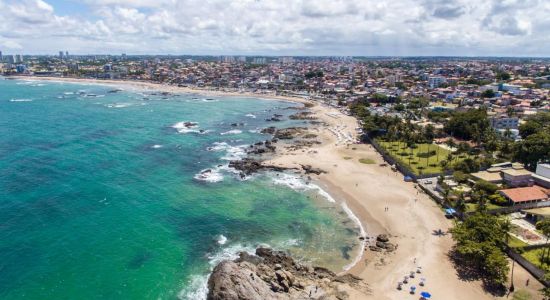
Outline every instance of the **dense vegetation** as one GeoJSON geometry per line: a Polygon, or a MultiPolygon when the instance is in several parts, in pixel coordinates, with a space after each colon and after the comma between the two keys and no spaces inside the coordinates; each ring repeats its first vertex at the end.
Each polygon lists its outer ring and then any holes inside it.
{"type": "Polygon", "coordinates": [[[483,109],[474,109],[455,113],[454,113],[445,127],[445,131],[450,135],[465,140],[473,140],[479,143],[483,140],[484,134],[490,127],[489,121],[487,117],[487,112],[483,109]]]}
{"type": "Polygon", "coordinates": [[[452,236],[456,243],[454,250],[455,258],[461,269],[477,273],[484,283],[490,286],[498,286],[502,287],[507,281],[509,269],[508,262],[504,254],[506,243],[507,233],[510,229],[510,225],[508,221],[500,217],[480,212],[478,212],[465,219],[462,223],[457,223],[451,231],[452,236]]]}
{"type": "Polygon", "coordinates": [[[523,163],[530,169],[535,169],[538,162],[550,161],[550,113],[539,113],[527,119],[525,123],[520,126],[520,133],[524,139],[515,145],[514,150],[514,158],[523,163]]]}

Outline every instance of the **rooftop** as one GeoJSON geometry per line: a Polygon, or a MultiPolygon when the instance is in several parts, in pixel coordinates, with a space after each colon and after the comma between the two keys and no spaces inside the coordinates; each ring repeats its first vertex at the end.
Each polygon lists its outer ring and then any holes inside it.
{"type": "Polygon", "coordinates": [[[517,176],[532,175],[532,172],[529,171],[524,169],[504,169],[506,170],[502,170],[502,173],[512,176],[517,176]]]}
{"type": "Polygon", "coordinates": [[[502,180],[502,178],[499,171],[495,172],[481,171],[479,172],[473,173],[470,175],[478,179],[484,180],[490,182],[497,182],[502,180]]]}
{"type": "Polygon", "coordinates": [[[548,191],[540,187],[536,186],[526,187],[509,189],[501,190],[500,192],[513,202],[517,203],[540,200],[544,200],[548,199],[548,191]]]}

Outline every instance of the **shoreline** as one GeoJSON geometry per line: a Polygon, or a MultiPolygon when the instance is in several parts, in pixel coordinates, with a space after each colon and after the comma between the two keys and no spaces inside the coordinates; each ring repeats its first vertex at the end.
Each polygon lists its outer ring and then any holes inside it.
{"type": "MultiPolygon", "coordinates": [[[[266,100],[285,101],[294,103],[309,104],[313,104],[313,107],[322,107],[325,116],[335,113],[341,113],[335,108],[330,108],[314,101],[302,98],[287,96],[274,95],[261,93],[239,92],[230,92],[168,85],[156,83],[126,80],[102,80],[81,78],[61,77],[16,76],[12,77],[8,77],[18,80],[37,81],[45,81],[66,83],[100,85],[114,87],[122,87],[126,86],[140,90],[153,91],[157,91],[173,93],[198,94],[205,96],[222,97],[239,97],[266,100]]],[[[331,198],[336,199],[336,203],[345,211],[349,219],[357,225],[360,230],[361,237],[369,236],[368,228],[373,227],[377,228],[380,224],[371,224],[365,220],[355,213],[355,209],[358,209],[357,205],[348,202],[349,195],[337,195],[335,198],[333,188],[327,187],[327,183],[322,178],[318,178],[318,186],[320,190],[328,194],[331,198]]],[[[361,248],[357,256],[349,264],[342,266],[342,270],[337,273],[346,273],[356,269],[359,263],[363,258],[365,254],[366,239],[360,241],[361,248]]],[[[274,154],[279,156],[279,153],[274,154]]]]}
{"type": "Polygon", "coordinates": [[[46,81],[64,83],[72,83],[110,86],[114,87],[126,86],[141,90],[152,91],[152,90],[173,93],[198,94],[206,96],[219,97],[238,97],[259,99],[268,100],[273,100],[286,101],[296,103],[315,103],[312,101],[304,98],[289,96],[276,95],[272,93],[261,93],[243,92],[223,91],[205,88],[187,87],[182,87],[171,85],[144,81],[122,80],[104,80],[84,78],[62,77],[20,76],[13,76],[4,77],[8,80],[12,79],[32,81],[46,81]]]}
{"type": "Polygon", "coordinates": [[[403,299],[407,292],[396,290],[397,282],[417,266],[421,266],[428,283],[426,288],[436,299],[477,299],[497,299],[484,291],[480,281],[469,282],[460,279],[447,255],[453,244],[449,234],[442,236],[433,235],[433,231],[440,229],[447,232],[452,223],[445,218],[441,210],[429,196],[418,191],[413,183],[404,182],[400,173],[393,172],[390,168],[381,166],[382,158],[370,144],[348,144],[348,137],[354,137],[358,122],[355,118],[341,113],[338,109],[299,97],[282,96],[259,93],[249,93],[229,92],[173,86],[148,82],[139,82],[128,80],[100,80],[72,78],[22,76],[9,78],[25,80],[65,82],[124,87],[127,86],[139,89],[161,91],[172,93],[188,93],[219,97],[239,97],[315,104],[309,109],[323,124],[312,126],[313,131],[320,138],[321,144],[298,149],[277,150],[274,157],[267,160],[271,165],[285,167],[308,165],[325,170],[329,174],[310,175],[320,188],[325,191],[341,205],[346,205],[371,238],[379,234],[388,234],[392,243],[398,244],[398,248],[395,252],[387,254],[374,253],[367,249],[359,255],[351,268],[342,273],[350,273],[360,277],[372,287],[372,293],[368,294],[355,290],[347,291],[352,299],[403,299]],[[359,158],[371,158],[375,164],[361,164],[359,158]]]}

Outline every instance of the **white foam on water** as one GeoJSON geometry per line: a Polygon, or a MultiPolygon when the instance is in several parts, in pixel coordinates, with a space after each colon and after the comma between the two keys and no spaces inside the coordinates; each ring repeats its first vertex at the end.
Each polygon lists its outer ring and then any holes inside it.
{"type": "Polygon", "coordinates": [[[200,131],[195,128],[198,128],[199,126],[197,122],[191,122],[184,121],[176,123],[170,127],[175,128],[178,132],[183,134],[193,132],[199,133],[200,131]],[[186,123],[188,124],[186,127],[186,123]]]}
{"type": "Polygon", "coordinates": [[[247,114],[244,116],[249,117],[254,119],[257,117],[253,114],[249,114],[251,113],[247,114]]]}
{"type": "Polygon", "coordinates": [[[67,95],[73,95],[76,93],[72,92],[65,92],[62,94],[67,95]]]}
{"type": "Polygon", "coordinates": [[[255,247],[249,246],[244,246],[240,244],[236,244],[223,248],[208,257],[210,268],[209,274],[205,275],[198,275],[192,276],[190,280],[187,283],[185,288],[179,293],[178,298],[184,300],[206,300],[208,289],[208,280],[211,272],[216,265],[225,260],[235,260],[240,252],[247,252],[251,255],[255,253],[255,247]]]}
{"type": "MultiPolygon", "coordinates": [[[[306,184],[301,177],[283,173],[279,173],[279,177],[273,177],[273,181],[277,184],[285,185],[295,190],[302,191],[316,191],[320,195],[325,198],[330,202],[335,203],[335,199],[327,192],[317,185],[312,183],[306,184]]],[[[344,211],[347,215],[358,227],[360,231],[360,236],[364,237],[366,236],[366,232],[362,224],[359,219],[352,211],[344,201],[341,205],[344,211]]],[[[366,240],[361,240],[360,250],[358,255],[357,255],[352,262],[344,266],[342,270],[346,271],[350,269],[356,265],[361,259],[364,253],[364,249],[366,244],[366,240]]]]}
{"type": "MultiPolygon", "coordinates": [[[[342,204],[343,211],[344,210],[350,219],[356,223],[360,230],[360,234],[363,238],[364,237],[366,236],[366,232],[362,224],[359,219],[351,210],[344,201],[342,204]]],[[[364,253],[364,251],[366,244],[366,240],[361,240],[360,244],[360,249],[359,253],[351,263],[343,267],[344,271],[347,271],[356,265],[361,259],[364,253]]]]}
{"type": "Polygon", "coordinates": [[[209,182],[213,183],[223,181],[224,177],[223,176],[220,172],[220,169],[221,168],[218,167],[214,168],[206,169],[202,170],[194,176],[194,179],[201,181],[209,182]]]}
{"type": "Polygon", "coordinates": [[[133,105],[133,103],[117,103],[113,104],[106,104],[105,106],[109,108],[123,108],[128,107],[133,105]]]}
{"type": "Polygon", "coordinates": [[[227,236],[226,238],[223,234],[221,234],[219,235],[217,240],[218,244],[222,245],[226,244],[227,240],[227,236]]]}
{"type": "Polygon", "coordinates": [[[227,150],[231,146],[225,142],[215,142],[214,141],[213,146],[207,148],[208,151],[212,151],[216,152],[223,151],[227,150]]]}
{"type": "Polygon", "coordinates": [[[214,142],[212,146],[207,148],[208,151],[220,152],[224,151],[227,153],[220,159],[224,160],[238,160],[243,158],[247,155],[245,150],[247,146],[248,145],[242,145],[232,146],[225,142],[214,142]]]}
{"type": "Polygon", "coordinates": [[[210,275],[202,275],[204,276],[197,275],[193,275],[187,283],[185,288],[178,294],[178,298],[184,300],[206,300],[208,292],[208,280],[210,275]]]}
{"type": "Polygon", "coordinates": [[[156,149],[162,148],[164,146],[162,145],[154,144],[156,145],[151,146],[151,148],[156,149]]]}
{"type": "Polygon", "coordinates": [[[11,102],[31,102],[34,100],[30,99],[22,98],[20,99],[14,99],[8,100],[11,102]]]}
{"type": "Polygon", "coordinates": [[[238,134],[242,133],[242,131],[237,129],[233,129],[235,130],[230,130],[226,132],[220,133],[220,135],[227,135],[238,134]]]}
{"type": "Polygon", "coordinates": [[[220,159],[229,161],[234,160],[239,160],[245,157],[246,155],[246,150],[245,152],[246,145],[243,145],[239,146],[230,146],[226,151],[226,155],[225,155],[220,159]]]}
{"type": "Polygon", "coordinates": [[[315,191],[330,202],[335,203],[335,199],[330,196],[327,192],[322,189],[317,185],[312,183],[306,183],[301,177],[293,175],[283,173],[279,173],[278,172],[279,176],[273,176],[273,183],[281,185],[285,185],[295,190],[300,191],[315,191]]]}

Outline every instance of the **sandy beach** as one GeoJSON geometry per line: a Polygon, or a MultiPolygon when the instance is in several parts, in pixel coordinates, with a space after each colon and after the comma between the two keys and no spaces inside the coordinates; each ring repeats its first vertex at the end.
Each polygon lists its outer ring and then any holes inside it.
{"type": "MultiPolygon", "coordinates": [[[[397,282],[421,265],[423,272],[412,281],[418,286],[419,277],[426,277],[426,287],[418,287],[419,291],[428,291],[433,295],[433,299],[497,299],[482,289],[481,282],[461,280],[447,255],[453,244],[450,234],[438,235],[435,231],[442,230],[445,234],[453,222],[446,219],[441,210],[432,199],[417,190],[413,183],[404,182],[401,174],[394,172],[387,166],[381,166],[383,159],[370,145],[353,143],[356,139],[356,129],[359,125],[355,118],[345,115],[335,108],[320,105],[316,105],[310,109],[323,124],[310,129],[317,135],[321,144],[302,149],[281,151],[267,163],[284,167],[296,167],[304,163],[328,172],[324,174],[311,176],[336,199],[346,204],[360,220],[370,237],[383,233],[390,235],[390,241],[399,246],[394,253],[384,254],[367,250],[356,265],[349,272],[359,276],[365,280],[373,291],[368,294],[352,290],[348,291],[353,299],[418,299],[420,295],[410,295],[407,290],[397,291],[397,282]],[[375,163],[365,164],[358,161],[362,158],[372,159],[375,163]]],[[[65,78],[23,77],[19,79],[45,80],[125,86],[142,89],[179,93],[197,93],[207,96],[236,96],[284,100],[305,103],[307,99],[278,96],[273,94],[233,93],[141,82],[109,80],[89,80],[65,78]]],[[[529,289],[534,296],[542,286],[522,268],[516,265],[514,276],[516,290],[525,288],[526,279],[530,279],[529,289]]]]}
{"type": "MultiPolygon", "coordinates": [[[[406,183],[399,172],[393,172],[389,166],[381,166],[383,159],[372,146],[364,144],[351,144],[349,137],[355,137],[355,128],[359,127],[356,119],[341,113],[335,108],[318,105],[310,109],[327,125],[317,127],[316,132],[321,139],[322,144],[311,149],[304,149],[296,151],[284,151],[269,163],[281,166],[294,167],[300,164],[307,164],[329,172],[316,177],[321,185],[337,199],[346,203],[362,222],[369,236],[373,237],[379,234],[388,234],[392,243],[398,244],[398,249],[393,253],[384,255],[366,250],[364,256],[350,272],[361,277],[368,283],[372,290],[370,296],[357,292],[351,292],[354,299],[418,299],[418,295],[414,296],[405,291],[397,291],[397,283],[419,266],[424,271],[411,282],[422,291],[429,291],[435,299],[494,299],[498,298],[485,292],[479,281],[465,281],[460,279],[447,255],[453,244],[451,237],[447,232],[452,225],[452,221],[446,219],[441,209],[430,197],[416,189],[414,183],[406,183]],[[419,278],[426,277],[426,284],[424,288],[418,286],[419,278]],[[358,161],[363,158],[371,159],[375,163],[363,164],[358,161]],[[440,228],[445,235],[435,234],[440,228]]],[[[526,279],[530,278],[529,289],[535,296],[542,285],[522,268],[516,265],[514,275],[516,289],[525,288],[526,279]]]]}

